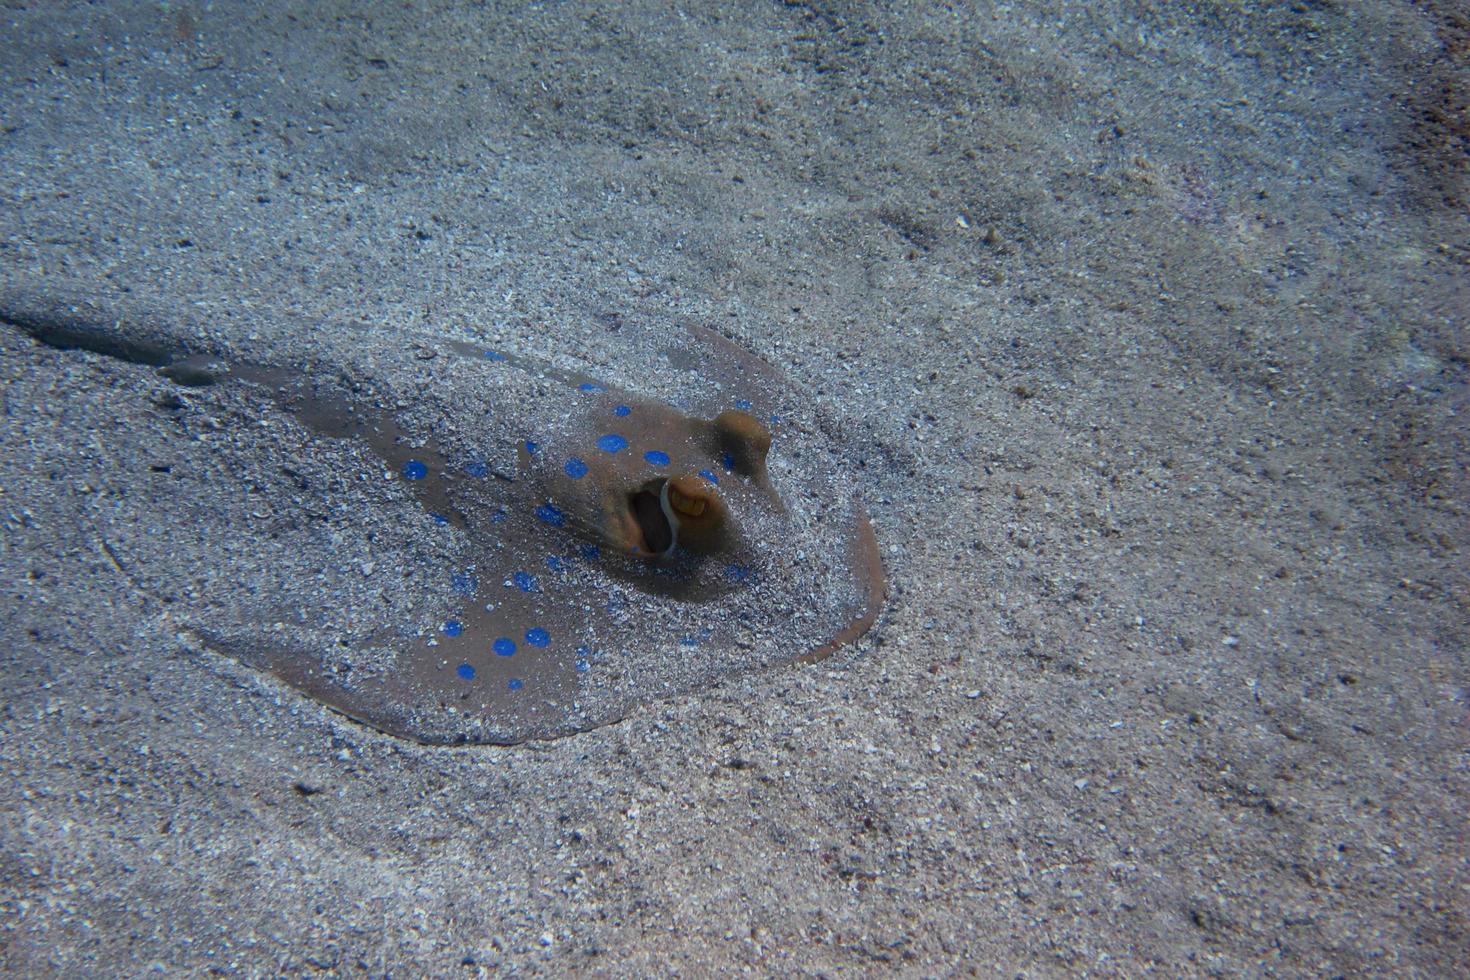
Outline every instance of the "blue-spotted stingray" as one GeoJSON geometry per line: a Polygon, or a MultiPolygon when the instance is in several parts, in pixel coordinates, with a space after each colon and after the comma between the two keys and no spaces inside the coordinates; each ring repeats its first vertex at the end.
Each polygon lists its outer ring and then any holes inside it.
{"type": "MultiPolygon", "coordinates": [[[[55,348],[81,348],[155,368],[182,393],[235,386],[303,431],[301,453],[325,453],[343,442],[400,488],[392,497],[413,508],[426,551],[446,557],[414,582],[429,597],[393,622],[376,622],[370,609],[345,612],[374,624],[334,644],[300,612],[301,630],[189,601],[172,616],[199,644],[269,673],[347,716],[394,735],[432,744],[513,743],[568,734],[618,720],[638,703],[703,686],[733,672],[822,658],[866,632],[880,610],[884,585],[877,543],[849,482],[822,461],[838,455],[812,443],[820,439],[780,374],[713,330],[691,325],[645,355],[658,397],[642,396],[567,366],[482,342],[419,336],[385,354],[349,338],[288,364],[198,350],[183,330],[144,329],[137,321],[72,305],[5,296],[0,319],[55,348]],[[397,354],[392,383],[370,377],[374,364],[397,354]]],[[[261,580],[240,584],[252,593],[292,590],[261,580]]]]}

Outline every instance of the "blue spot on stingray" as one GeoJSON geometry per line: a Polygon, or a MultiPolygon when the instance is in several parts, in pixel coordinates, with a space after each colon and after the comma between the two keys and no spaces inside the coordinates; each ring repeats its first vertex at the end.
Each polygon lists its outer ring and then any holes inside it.
{"type": "Polygon", "coordinates": [[[484,461],[475,460],[468,463],[464,466],[465,473],[471,477],[480,478],[487,476],[489,471],[488,466],[484,461]]]}
{"type": "Polygon", "coordinates": [[[631,412],[631,408],[625,404],[620,404],[613,409],[613,413],[617,416],[622,417],[628,416],[631,412]]]}
{"type": "Polygon", "coordinates": [[[735,400],[735,408],[742,411],[747,411],[752,407],[752,403],[747,399],[742,399],[735,400]]]}
{"type": "Polygon", "coordinates": [[[780,424],[780,417],[774,413],[769,416],[769,422],[771,426],[776,426],[780,424]]]}
{"type": "Polygon", "coordinates": [[[549,570],[560,573],[564,571],[567,567],[566,562],[559,556],[551,555],[546,558],[546,564],[549,570]]]}
{"type": "Polygon", "coordinates": [[[537,627],[527,631],[525,635],[525,642],[529,645],[543,648],[549,645],[551,641],[550,634],[544,629],[537,627]]]}
{"type": "Polygon", "coordinates": [[[543,522],[553,527],[562,527],[565,523],[565,514],[551,503],[546,503],[536,508],[535,515],[543,522]]]}
{"type": "Polygon", "coordinates": [[[616,453],[626,448],[628,444],[626,438],[619,434],[613,433],[603,435],[597,439],[597,444],[598,448],[607,453],[616,453]]]}
{"type": "Polygon", "coordinates": [[[462,679],[467,680],[473,680],[476,675],[476,671],[474,667],[467,663],[462,663],[456,670],[457,675],[462,679]]]}
{"type": "Polygon", "coordinates": [[[668,454],[659,450],[652,450],[644,453],[644,457],[647,462],[657,466],[667,466],[670,462],[670,458],[668,454]]]}
{"type": "Polygon", "coordinates": [[[717,475],[712,471],[708,469],[701,469],[698,474],[712,484],[718,484],[719,481],[717,475]]]}
{"type": "Polygon", "coordinates": [[[750,577],[750,570],[746,566],[736,563],[732,563],[726,567],[725,572],[726,577],[729,581],[737,583],[745,581],[750,577]]]}
{"type": "Polygon", "coordinates": [[[578,390],[585,392],[593,392],[601,390],[600,386],[589,382],[579,383],[578,390]]]}
{"type": "Polygon", "coordinates": [[[532,592],[538,590],[538,584],[536,578],[527,572],[523,571],[518,571],[513,574],[512,579],[513,584],[523,592],[532,592]]]}
{"type": "Polygon", "coordinates": [[[430,512],[429,516],[436,526],[445,526],[449,523],[449,519],[444,515],[437,512],[430,512]]]}
{"type": "Polygon", "coordinates": [[[442,627],[442,632],[449,637],[456,637],[461,635],[463,631],[463,626],[461,622],[457,620],[447,620],[442,627]]]}
{"type": "Polygon", "coordinates": [[[567,475],[574,480],[579,479],[586,475],[588,471],[587,465],[582,459],[575,457],[571,457],[566,462],[564,468],[567,475]]]}
{"type": "Polygon", "coordinates": [[[401,471],[403,477],[411,481],[416,481],[424,479],[428,473],[428,469],[427,465],[420,461],[411,459],[403,464],[401,471]]]}
{"type": "Polygon", "coordinates": [[[518,678],[513,678],[508,681],[508,689],[514,691],[522,689],[523,685],[523,681],[518,678]]]}
{"type": "Polygon", "coordinates": [[[539,444],[532,440],[525,440],[524,446],[528,454],[534,455],[539,452],[539,444]]]}
{"type": "Polygon", "coordinates": [[[489,360],[493,362],[499,362],[507,360],[506,355],[505,355],[495,351],[486,350],[484,356],[489,360]]]}
{"type": "Polygon", "coordinates": [[[453,591],[460,595],[473,595],[477,588],[477,578],[470,572],[456,572],[452,574],[451,583],[453,591]]]}
{"type": "Polygon", "coordinates": [[[495,640],[492,645],[492,649],[495,654],[502,657],[510,657],[515,654],[517,648],[515,642],[506,637],[502,637],[495,640]]]}
{"type": "Polygon", "coordinates": [[[577,672],[587,672],[590,668],[590,664],[589,659],[591,655],[591,650],[585,646],[579,646],[576,651],[577,658],[575,664],[577,672]]]}
{"type": "Polygon", "coordinates": [[[600,549],[595,545],[583,545],[580,551],[581,557],[588,562],[595,561],[600,557],[600,549]]]}
{"type": "Polygon", "coordinates": [[[507,513],[504,507],[500,507],[494,512],[492,514],[490,519],[493,524],[503,523],[507,517],[507,513]]]}
{"type": "Polygon", "coordinates": [[[721,455],[721,464],[727,473],[733,471],[734,462],[733,457],[730,453],[726,452],[721,455]]]}

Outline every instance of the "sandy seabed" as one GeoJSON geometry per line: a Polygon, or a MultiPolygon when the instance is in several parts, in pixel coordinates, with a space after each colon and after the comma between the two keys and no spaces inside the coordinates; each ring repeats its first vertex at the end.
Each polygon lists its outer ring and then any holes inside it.
{"type": "MultiPolygon", "coordinates": [[[[376,733],[187,640],[179,624],[213,598],[149,599],[179,567],[129,565],[108,534],[193,535],[217,549],[226,578],[253,558],[231,523],[148,527],[118,516],[145,499],[168,386],[148,368],[0,333],[4,423],[0,445],[0,969],[11,976],[182,975],[1109,975],[1456,976],[1470,971],[1467,878],[1467,278],[1465,13],[1435,2],[1126,4],[50,4],[0,8],[0,284],[6,293],[147,304],[220,349],[290,353],[315,330],[354,328],[382,345],[409,331],[577,349],[632,385],[657,367],[595,343],[620,324],[712,323],[781,368],[841,437],[837,462],[868,504],[888,568],[889,602],[868,636],[817,666],[761,671],[647,706],[616,726],[520,748],[427,748],[376,733]]],[[[224,386],[194,397],[171,459],[210,467],[222,500],[279,515],[302,491],[279,475],[290,446],[224,386]]],[[[389,530],[352,562],[392,562],[389,530]]],[[[363,512],[391,528],[388,500],[363,512]]]]}

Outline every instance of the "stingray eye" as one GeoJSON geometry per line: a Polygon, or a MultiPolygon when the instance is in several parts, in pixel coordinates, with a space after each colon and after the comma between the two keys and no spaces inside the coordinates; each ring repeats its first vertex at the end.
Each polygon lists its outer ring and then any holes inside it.
{"type": "Polygon", "coordinates": [[[746,476],[759,476],[764,473],[767,455],[772,441],[769,429],[760,421],[746,412],[737,410],[727,410],[719,414],[713,421],[719,450],[729,455],[734,470],[746,476]]]}
{"type": "Polygon", "coordinates": [[[670,519],[677,521],[682,530],[697,527],[713,529],[724,523],[728,511],[717,490],[700,476],[685,474],[669,480],[665,486],[665,491],[670,519]]]}
{"type": "Polygon", "coordinates": [[[726,504],[717,490],[701,477],[694,474],[685,474],[669,480],[663,487],[662,496],[667,517],[676,531],[677,544],[694,554],[709,555],[728,547],[730,543],[729,512],[726,504]]]}
{"type": "Polygon", "coordinates": [[[680,491],[677,485],[671,484],[669,488],[669,500],[672,507],[681,514],[692,517],[699,517],[703,515],[706,509],[706,501],[692,497],[680,491]]]}
{"type": "Polygon", "coordinates": [[[626,517],[614,523],[620,528],[618,541],[644,557],[669,557],[680,547],[693,555],[709,555],[731,546],[733,533],[729,526],[729,509],[717,490],[702,477],[694,474],[685,474],[666,480],[651,480],[627,497],[626,517]]]}
{"type": "Polygon", "coordinates": [[[629,502],[634,521],[642,537],[642,545],[646,552],[658,555],[666,554],[675,543],[675,531],[663,509],[661,501],[662,486],[655,484],[632,495],[629,502]]]}

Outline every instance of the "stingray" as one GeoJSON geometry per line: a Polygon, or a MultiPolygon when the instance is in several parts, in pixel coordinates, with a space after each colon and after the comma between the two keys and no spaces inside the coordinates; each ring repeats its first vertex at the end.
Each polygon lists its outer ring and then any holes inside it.
{"type": "MultiPolygon", "coordinates": [[[[883,573],[874,532],[848,480],[829,462],[841,455],[822,441],[780,372],[715,331],[689,323],[642,349],[653,391],[640,393],[562,363],[472,340],[418,335],[382,349],[370,338],[334,334],[291,364],[245,357],[233,350],[201,349],[196,335],[151,312],[106,310],[53,298],[0,296],[0,319],[53,349],[78,349],[153,369],[179,397],[232,387],[302,429],[302,453],[329,454],[341,446],[374,460],[417,514],[408,524],[443,565],[425,571],[427,598],[393,622],[376,622],[332,643],[327,629],[285,628],[279,620],[301,589],[260,578],[229,585],[252,600],[241,606],[207,601],[219,578],[170,614],[194,643],[270,674],[338,712],[389,734],[431,744],[514,743],[569,734],[618,720],[639,703],[708,685],[727,675],[783,664],[820,660],[869,629],[883,602],[883,573]],[[384,357],[397,357],[391,381],[371,376],[384,357]]],[[[229,535],[234,554],[251,550],[248,529],[229,535]]],[[[325,490],[314,486],[305,506],[331,506],[325,490]]],[[[206,558],[174,558],[181,566],[214,562],[206,558]]],[[[323,609],[352,601],[329,595],[323,609]]]]}

